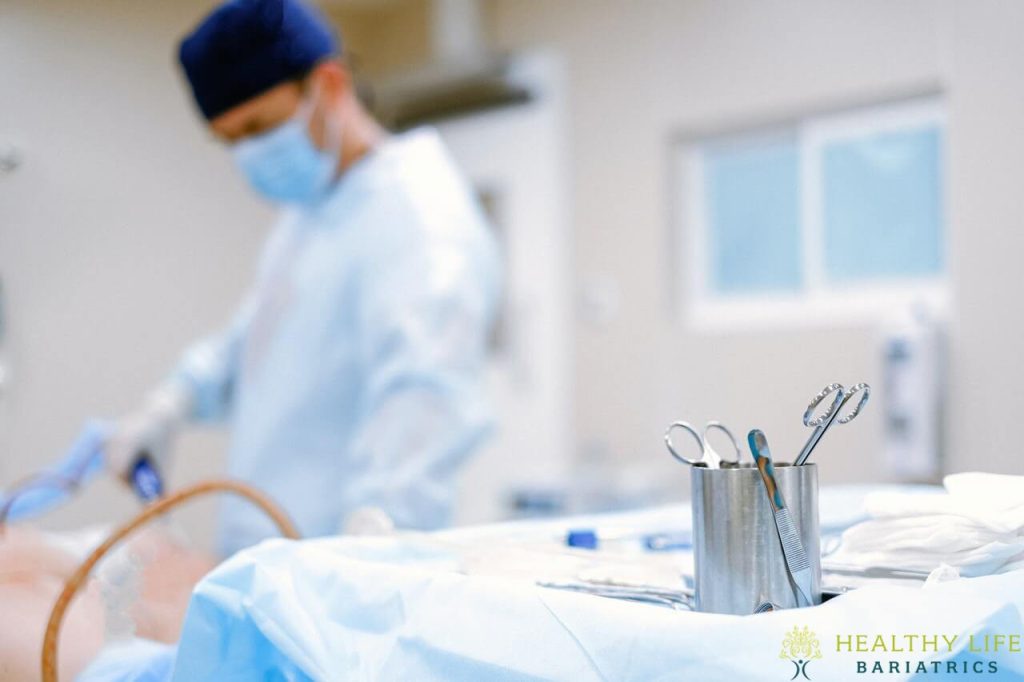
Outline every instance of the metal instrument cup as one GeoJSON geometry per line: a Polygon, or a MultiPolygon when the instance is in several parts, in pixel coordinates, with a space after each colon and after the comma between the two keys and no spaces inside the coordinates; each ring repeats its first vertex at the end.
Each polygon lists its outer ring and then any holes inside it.
{"type": "MultiPolygon", "coordinates": [[[[773,514],[758,469],[749,462],[738,466],[713,469],[703,466],[692,466],[691,471],[695,581],[695,605],[697,611],[743,615],[752,614],[761,603],[772,602],[782,608],[796,608],[797,601],[787,569],[773,514]]],[[[821,579],[817,468],[815,464],[799,466],[775,463],[775,476],[800,535],[811,566],[812,578],[812,603],[821,604],[821,579]]]]}

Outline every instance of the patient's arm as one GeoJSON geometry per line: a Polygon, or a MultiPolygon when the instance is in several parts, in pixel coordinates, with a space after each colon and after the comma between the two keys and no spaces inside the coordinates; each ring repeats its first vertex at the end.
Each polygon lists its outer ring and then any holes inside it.
{"type": "Polygon", "coordinates": [[[143,531],[141,535],[130,542],[130,550],[142,557],[144,561],[140,596],[130,609],[130,615],[135,625],[135,635],[167,644],[177,642],[191,593],[197,582],[216,565],[214,560],[206,554],[184,546],[159,529],[155,529],[149,532],[143,531]]]}
{"type": "MultiPolygon", "coordinates": [[[[76,566],[74,558],[64,551],[51,547],[40,534],[8,528],[0,543],[0,682],[22,682],[39,679],[41,648],[47,621],[53,605],[63,588],[64,582],[76,566]]],[[[103,603],[95,586],[89,586],[80,593],[69,610],[62,630],[59,649],[59,677],[64,680],[74,679],[102,647],[105,628],[105,615],[103,603]]]]}
{"type": "MultiPolygon", "coordinates": [[[[41,648],[47,620],[66,579],[78,566],[79,560],[64,550],[52,546],[44,534],[25,529],[8,529],[0,539],[0,682],[20,682],[39,679],[41,648]]],[[[192,587],[213,565],[213,561],[201,553],[183,547],[158,530],[151,530],[130,541],[126,549],[143,559],[140,596],[129,608],[136,635],[162,642],[176,642],[192,587]]],[[[60,679],[71,680],[79,674],[103,646],[106,627],[106,607],[95,581],[91,581],[75,598],[64,620],[59,647],[60,679]]]]}

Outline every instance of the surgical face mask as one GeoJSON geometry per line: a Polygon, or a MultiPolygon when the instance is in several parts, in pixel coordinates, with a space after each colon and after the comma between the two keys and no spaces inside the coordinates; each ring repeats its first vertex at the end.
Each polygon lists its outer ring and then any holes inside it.
{"type": "Polygon", "coordinates": [[[233,146],[232,151],[236,165],[255,191],[273,202],[291,204],[308,204],[323,196],[334,178],[341,150],[341,136],[336,119],[328,117],[328,149],[322,150],[315,145],[308,132],[314,99],[309,101],[289,120],[265,134],[242,140],[233,146]]]}

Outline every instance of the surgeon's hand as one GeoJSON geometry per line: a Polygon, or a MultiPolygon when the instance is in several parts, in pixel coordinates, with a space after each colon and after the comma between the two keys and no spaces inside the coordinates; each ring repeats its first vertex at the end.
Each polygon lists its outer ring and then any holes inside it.
{"type": "Polygon", "coordinates": [[[149,456],[159,471],[165,471],[169,463],[174,437],[191,409],[191,394],[182,384],[171,382],[152,392],[141,407],[118,420],[113,431],[106,444],[105,452],[107,465],[110,471],[129,483],[132,470],[142,456],[149,456]]]}

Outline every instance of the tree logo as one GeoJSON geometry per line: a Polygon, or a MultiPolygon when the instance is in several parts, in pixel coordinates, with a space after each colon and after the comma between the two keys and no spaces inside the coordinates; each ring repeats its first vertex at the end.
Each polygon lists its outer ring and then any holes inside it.
{"type": "Polygon", "coordinates": [[[779,657],[791,661],[795,667],[795,671],[791,681],[802,675],[804,679],[810,680],[807,671],[807,664],[812,660],[822,658],[819,641],[816,634],[807,627],[794,626],[792,630],[785,635],[779,657]]]}

